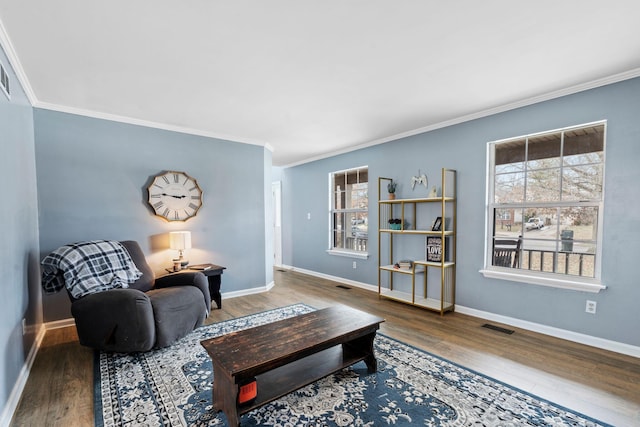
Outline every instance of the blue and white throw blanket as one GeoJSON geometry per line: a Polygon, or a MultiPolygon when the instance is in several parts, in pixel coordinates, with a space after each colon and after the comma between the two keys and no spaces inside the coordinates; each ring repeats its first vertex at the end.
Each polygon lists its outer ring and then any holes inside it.
{"type": "Polygon", "coordinates": [[[124,246],[120,242],[114,241],[97,240],[91,241],[74,243],[60,247],[47,256],[41,263],[43,267],[43,278],[42,285],[46,293],[58,292],[65,286],[72,296],[77,299],[89,294],[116,288],[127,288],[142,275],[133,262],[130,255],[124,246]]]}

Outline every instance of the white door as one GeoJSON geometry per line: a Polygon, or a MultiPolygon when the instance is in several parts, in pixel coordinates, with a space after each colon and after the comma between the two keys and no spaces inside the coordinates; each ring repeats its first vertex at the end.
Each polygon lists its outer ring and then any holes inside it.
{"type": "Polygon", "coordinates": [[[274,210],[273,215],[274,230],[273,234],[274,238],[274,266],[282,266],[282,240],[281,217],[281,181],[272,182],[272,205],[274,210]]]}

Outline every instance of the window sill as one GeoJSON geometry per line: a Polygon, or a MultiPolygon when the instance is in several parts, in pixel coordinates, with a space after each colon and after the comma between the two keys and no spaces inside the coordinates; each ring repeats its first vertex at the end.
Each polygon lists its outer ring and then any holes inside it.
{"type": "Polygon", "coordinates": [[[560,278],[531,274],[515,273],[507,271],[488,269],[484,269],[479,271],[485,277],[503,280],[507,280],[524,283],[551,287],[585,292],[596,293],[607,288],[606,286],[595,280],[585,281],[571,280],[567,278],[560,278]]]}
{"type": "Polygon", "coordinates": [[[328,249],[326,252],[330,255],[362,259],[368,259],[369,255],[368,253],[364,252],[359,252],[344,250],[332,249],[328,249]]]}

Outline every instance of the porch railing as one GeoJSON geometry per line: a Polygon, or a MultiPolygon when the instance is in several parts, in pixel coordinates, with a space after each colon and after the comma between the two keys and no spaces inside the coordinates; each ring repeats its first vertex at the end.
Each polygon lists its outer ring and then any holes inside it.
{"type": "Polygon", "coordinates": [[[520,249],[519,264],[518,268],[528,270],[549,272],[586,277],[594,277],[595,267],[595,254],[581,252],[565,251],[552,251],[524,248],[526,249],[520,249]]]}

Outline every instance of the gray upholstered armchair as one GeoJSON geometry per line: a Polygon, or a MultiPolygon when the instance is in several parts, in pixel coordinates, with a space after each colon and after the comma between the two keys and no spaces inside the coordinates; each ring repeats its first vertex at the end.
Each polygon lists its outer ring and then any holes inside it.
{"type": "Polygon", "coordinates": [[[105,351],[126,352],[147,351],[153,348],[166,347],[201,325],[211,309],[207,278],[201,272],[187,272],[160,277],[156,279],[153,272],[147,263],[139,245],[133,241],[122,241],[122,245],[127,249],[136,267],[142,272],[142,276],[125,289],[112,289],[75,298],[69,293],[72,302],[71,311],[76,323],[80,344],[105,351]]]}

